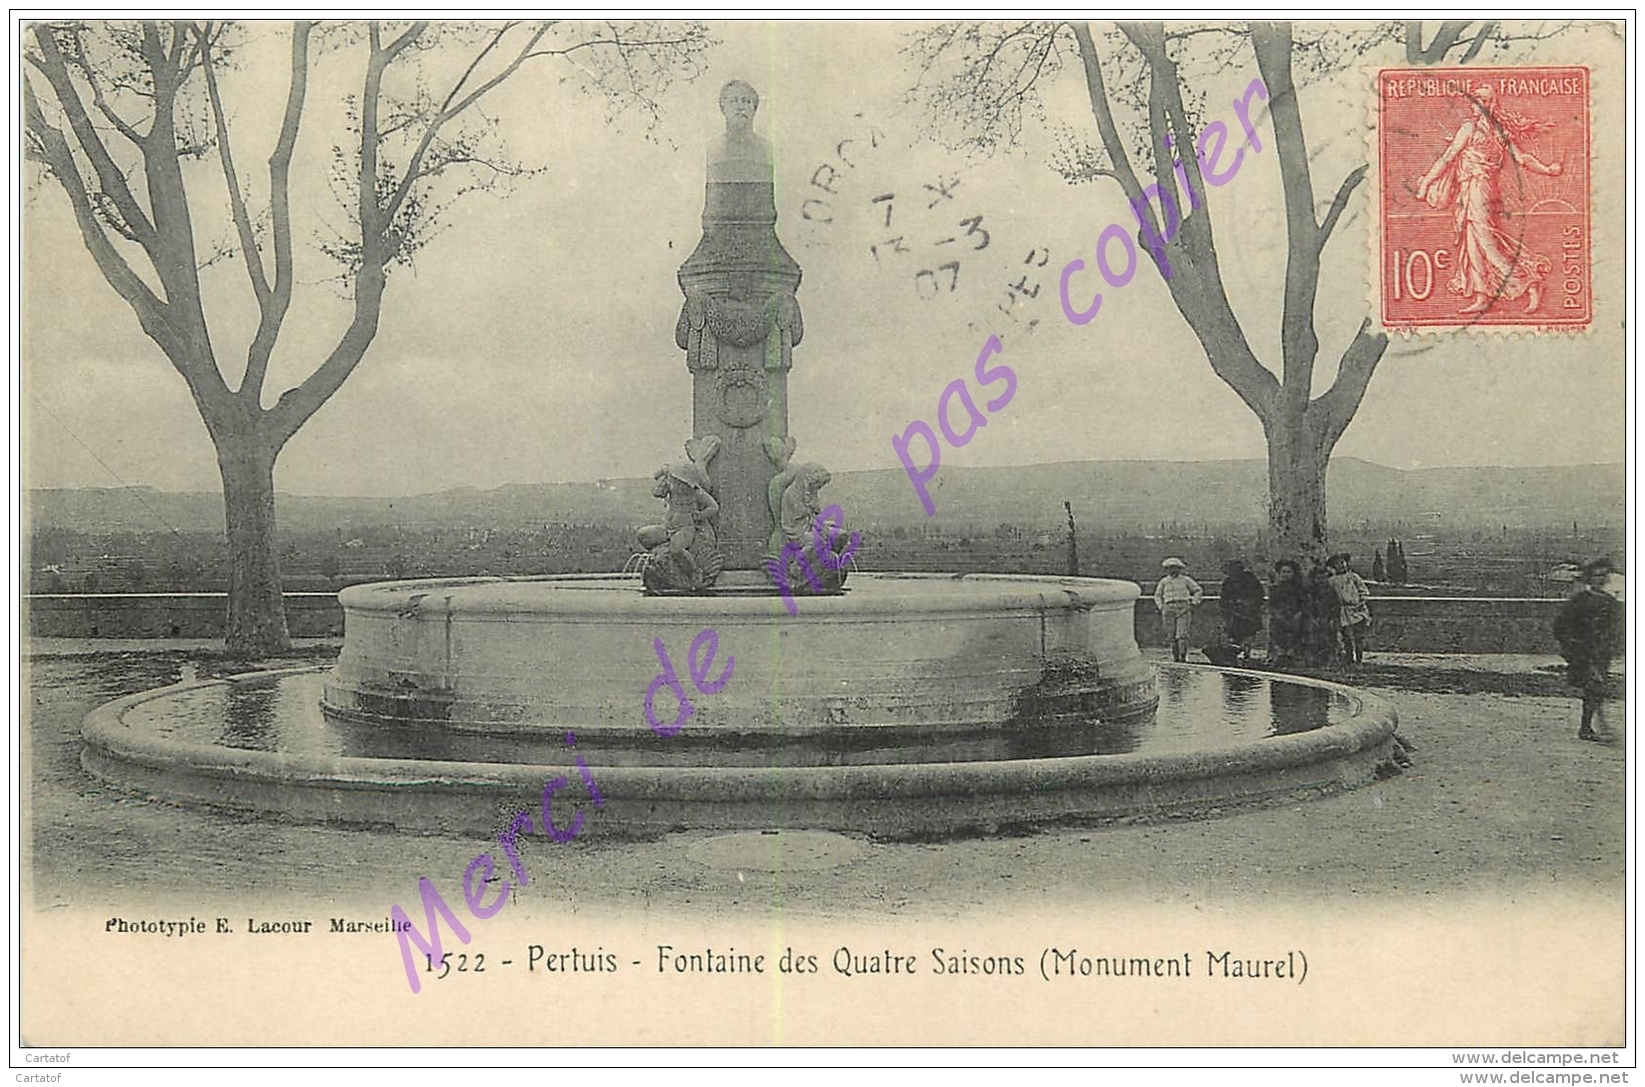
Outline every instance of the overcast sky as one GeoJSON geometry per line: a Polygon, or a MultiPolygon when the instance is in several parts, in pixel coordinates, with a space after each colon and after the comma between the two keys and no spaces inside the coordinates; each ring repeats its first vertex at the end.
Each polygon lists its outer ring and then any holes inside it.
{"type": "MultiPolygon", "coordinates": [[[[790,425],[802,457],[839,470],[898,466],[889,439],[918,417],[931,422],[943,385],[970,372],[985,336],[1002,334],[1018,393],[963,450],[944,450],[949,465],[1004,465],[1075,459],[1213,459],[1263,456],[1259,423],[1212,371],[1156,273],[1146,267],[1083,328],[1060,316],[1056,273],[1126,211],[1113,183],[1069,187],[1049,166],[1057,126],[1092,127],[1076,65],[1054,78],[1044,122],[1032,122],[1023,152],[972,164],[919,137],[900,25],[718,23],[705,76],[670,93],[656,141],[645,142],[637,121],[608,127],[601,104],[579,96],[547,68],[521,74],[492,108],[515,159],[546,168],[504,197],[473,194],[452,212],[448,229],[390,282],[379,335],[353,378],[287,446],[276,473],[280,491],[320,494],[403,494],[452,487],[647,475],[690,435],[690,379],[672,336],[681,298],[674,274],[700,237],[704,144],[724,127],[715,100],[725,79],[746,78],[763,96],[755,127],[774,144],[780,238],[803,268],[804,342],[794,351],[790,425]],[[961,252],[956,290],[914,277],[961,252]],[[997,309],[1017,281],[1039,289],[1008,317],[997,309]],[[810,184],[823,163],[835,170],[832,196],[810,184]],[[924,186],[958,175],[947,199],[924,186]]],[[[1600,463],[1624,460],[1620,139],[1601,138],[1594,150],[1597,322],[1587,336],[1462,335],[1394,341],[1338,453],[1397,467],[1600,463]]],[[[81,248],[62,192],[36,181],[25,196],[24,457],[27,487],[147,485],[210,491],[219,487],[212,450],[185,387],[81,248]]],[[[1227,291],[1259,356],[1276,365],[1283,250],[1276,164],[1270,143],[1210,198],[1227,291]]],[[[1371,212],[1362,186],[1327,249],[1317,312],[1323,389],[1342,350],[1366,313],[1371,212]]],[[[1303,114],[1322,208],[1341,177],[1367,156],[1369,78],[1358,71],[1303,91],[1303,114]]],[[[348,316],[324,258],[309,244],[299,253],[301,285],[267,386],[266,403],[307,374],[339,334],[348,316]]],[[[244,61],[263,77],[227,85],[242,172],[256,177],[283,94],[283,42],[266,23],[244,61]]],[[[302,234],[344,221],[323,178],[343,90],[321,73],[299,145],[302,234]]],[[[1596,70],[1593,132],[1621,134],[1622,52],[1614,35],[1579,30],[1541,46],[1536,61],[1587,63],[1596,70]]],[[[244,271],[228,260],[208,270],[213,341],[234,385],[254,323],[244,271]]],[[[1230,100],[1256,72],[1243,69],[1208,78],[1209,116],[1234,124],[1230,100]]],[[[201,168],[190,193],[201,220],[221,219],[221,177],[201,168]]]]}

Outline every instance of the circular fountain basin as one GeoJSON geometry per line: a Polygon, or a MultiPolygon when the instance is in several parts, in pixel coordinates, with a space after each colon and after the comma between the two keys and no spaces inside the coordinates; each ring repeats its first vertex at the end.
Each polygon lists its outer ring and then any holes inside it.
{"type": "Polygon", "coordinates": [[[897,838],[1129,815],[1225,809],[1275,796],[1308,794],[1365,783],[1389,756],[1397,717],[1387,704],[1339,685],[1188,665],[1159,665],[1159,713],[1071,729],[1055,753],[1014,751],[1007,736],[964,757],[950,750],[938,761],[915,761],[923,752],[902,752],[904,761],[883,761],[860,751],[834,765],[768,766],[694,765],[660,758],[672,741],[653,737],[659,759],[649,766],[585,759],[604,801],[595,809],[581,787],[574,754],[562,745],[549,761],[512,761],[508,750],[467,746],[474,738],[431,730],[385,754],[383,729],[322,713],[318,698],[329,680],[318,668],[191,682],[121,699],[95,710],[86,720],[83,765],[98,777],[167,798],[304,820],[376,825],[490,837],[507,828],[517,812],[537,812],[545,785],[561,777],[571,783],[553,801],[563,826],[577,809],[586,815],[580,836],[652,835],[685,828],[744,829],[807,827],[897,838]]]}
{"type": "MultiPolygon", "coordinates": [[[[465,750],[500,746],[526,757],[550,755],[572,731],[587,758],[643,765],[659,758],[719,767],[827,764],[842,750],[923,751],[915,761],[943,761],[933,747],[993,742],[1002,734],[1053,737],[1068,720],[1098,719],[1115,723],[1154,712],[1154,684],[1133,637],[1133,606],[1140,590],[1130,582],[1075,578],[866,574],[854,576],[840,595],[798,597],[793,616],[776,594],[647,597],[636,578],[615,576],[413,581],[352,587],[339,594],[346,616],[345,644],[322,700],[332,715],[384,727],[385,743],[420,742],[434,730],[465,750]],[[662,754],[646,715],[645,697],[664,670],[664,654],[692,707],[662,754]],[[703,662],[698,685],[690,677],[692,644],[704,630],[712,630],[714,658],[703,662]],[[721,690],[711,691],[730,663],[732,670],[721,690]]],[[[666,731],[681,714],[679,696],[658,685],[652,713],[666,731]]]]}

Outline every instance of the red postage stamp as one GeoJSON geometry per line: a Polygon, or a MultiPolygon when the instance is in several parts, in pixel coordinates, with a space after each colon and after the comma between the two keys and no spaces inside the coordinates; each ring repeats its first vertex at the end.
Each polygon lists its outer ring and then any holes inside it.
{"type": "Polygon", "coordinates": [[[1389,328],[1501,327],[1582,329],[1592,322],[1589,126],[1589,70],[1583,66],[1548,67],[1388,69],[1378,71],[1379,280],[1382,324],[1389,328]]]}

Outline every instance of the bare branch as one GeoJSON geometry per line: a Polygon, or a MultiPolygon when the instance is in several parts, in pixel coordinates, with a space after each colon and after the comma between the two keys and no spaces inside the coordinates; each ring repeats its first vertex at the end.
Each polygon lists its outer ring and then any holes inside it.
{"type": "Polygon", "coordinates": [[[1103,76],[1100,57],[1087,25],[1081,22],[1072,25],[1082,62],[1088,98],[1102,143],[1123,190],[1128,200],[1142,202],[1142,187],[1131,164],[1112,112],[1103,76]]]}
{"type": "Polygon", "coordinates": [[[361,153],[358,175],[358,221],[361,231],[362,261],[369,266],[379,245],[382,228],[377,192],[379,170],[380,134],[376,128],[382,81],[389,59],[381,47],[379,22],[371,21],[368,28],[370,50],[360,107],[361,153]]]}
{"type": "MultiPolygon", "coordinates": [[[[531,54],[531,51],[547,32],[547,27],[539,27],[514,58],[504,69],[460,99],[453,101],[461,84],[467,81],[472,64],[447,96],[441,110],[429,123],[407,164],[404,176],[384,210],[385,227],[394,220],[420,174],[422,161],[443,126],[466,110],[483,96],[514,74],[531,54]]],[[[487,44],[481,51],[481,56],[490,51],[495,42],[487,44]]]]}
{"type": "Polygon", "coordinates": [[[1023,104],[1036,89],[1036,84],[1052,52],[1057,28],[1054,23],[1037,26],[1030,24],[1008,32],[991,48],[985,58],[978,80],[979,85],[986,87],[991,84],[993,67],[1002,57],[1013,42],[1020,38],[1030,39],[1014,72],[1004,80],[1004,93],[989,95],[985,100],[986,115],[983,123],[990,128],[1005,127],[1013,144],[1020,134],[1020,115],[1023,104]],[[1031,62],[1034,68],[1033,75],[1024,81],[1023,76],[1031,62]]]}
{"type": "Polygon", "coordinates": [[[1164,40],[1168,42],[1188,41],[1200,36],[1226,36],[1229,32],[1229,28],[1225,26],[1201,26],[1175,29],[1164,33],[1164,40]]]}
{"type": "MultiPolygon", "coordinates": [[[[72,24],[62,29],[74,46],[74,52],[64,55],[64,60],[80,74],[92,91],[93,103],[102,115],[114,126],[115,130],[135,146],[141,147],[143,139],[133,126],[117,113],[106,97],[103,80],[96,67],[86,57],[80,24],[72,24]]],[[[39,67],[38,59],[30,55],[29,61],[39,67]]]]}
{"type": "Polygon", "coordinates": [[[172,20],[171,25],[171,43],[166,53],[168,62],[179,78],[185,69],[184,59],[193,48],[193,28],[185,20],[172,20]]]}
{"type": "Polygon", "coordinates": [[[298,386],[283,393],[278,402],[268,413],[271,440],[278,449],[340,388],[362,359],[377,330],[384,279],[382,268],[364,269],[355,277],[356,307],[350,324],[326,360],[298,386]]]}
{"type": "MultiPolygon", "coordinates": [[[[1166,95],[1177,86],[1177,74],[1165,51],[1162,24],[1155,23],[1120,23],[1120,29],[1147,61],[1149,76],[1148,105],[1148,151],[1153,167],[1153,176],[1159,179],[1162,185],[1169,184],[1172,174],[1171,157],[1162,140],[1170,129],[1166,114],[1166,95]]],[[[1163,237],[1167,231],[1155,220],[1156,235],[1163,237]]],[[[1178,210],[1186,213],[1187,207],[1178,210]]]]}
{"type": "Polygon", "coordinates": [[[1459,63],[1466,64],[1473,60],[1478,54],[1485,43],[1496,30],[1499,24],[1495,21],[1485,21],[1476,33],[1472,42],[1461,58],[1459,63]]]}
{"type": "Polygon", "coordinates": [[[1288,24],[1253,24],[1252,33],[1253,46],[1266,89],[1276,152],[1282,163],[1281,178],[1286,220],[1287,254],[1282,325],[1282,388],[1292,403],[1306,403],[1319,344],[1314,328],[1314,311],[1319,275],[1319,225],[1315,218],[1315,203],[1298,97],[1291,76],[1291,36],[1288,24]]]}
{"type": "Polygon", "coordinates": [[[309,39],[312,29],[312,22],[299,20],[293,24],[290,85],[280,132],[269,160],[270,194],[270,213],[274,252],[275,281],[267,297],[262,300],[259,326],[248,351],[248,360],[239,395],[260,404],[262,388],[275,343],[290,305],[294,282],[294,265],[290,201],[290,169],[306,96],[309,39]]]}
{"type": "Polygon", "coordinates": [[[1019,145],[1025,114],[1043,113],[1042,82],[1061,68],[1064,44],[1059,44],[1067,25],[1059,22],[1032,21],[996,24],[973,22],[944,24],[919,32],[904,49],[920,65],[920,76],[908,98],[924,101],[926,117],[935,137],[946,144],[988,154],[1019,145]],[[937,66],[951,55],[960,62],[957,69],[945,75],[937,66]]]}
{"type": "MultiPolygon", "coordinates": [[[[429,26],[429,22],[425,20],[413,23],[407,30],[389,44],[382,52],[382,62],[385,67],[393,61],[397,55],[419,38],[429,26]]],[[[373,47],[376,48],[376,33],[374,28],[373,39],[373,47]]]]}
{"type": "Polygon", "coordinates": [[[72,153],[66,136],[46,119],[29,80],[24,78],[25,125],[33,141],[33,157],[44,163],[67,195],[84,243],[106,281],[133,310],[144,330],[178,366],[176,352],[178,344],[167,319],[167,307],[127,264],[105,234],[72,153]]]}
{"type": "Polygon", "coordinates": [[[41,56],[36,65],[47,79],[77,141],[93,167],[101,188],[113,201],[122,219],[130,228],[134,236],[153,257],[156,230],[131,191],[124,174],[116,164],[95,129],[73,84],[52,29],[42,24],[33,28],[41,56]]]}
{"type": "Polygon", "coordinates": [[[1080,184],[1102,178],[1119,180],[1119,174],[1107,165],[1108,160],[1103,152],[1071,131],[1065,130],[1061,145],[1053,153],[1051,165],[1069,184],[1080,184]]]}
{"type": "Polygon", "coordinates": [[[1465,30],[1468,21],[1452,20],[1443,22],[1433,40],[1425,48],[1421,41],[1421,20],[1410,20],[1405,23],[1405,48],[1408,62],[1414,64],[1431,64],[1440,61],[1455,45],[1465,30]]]}
{"type": "MultiPolygon", "coordinates": [[[[186,31],[187,24],[178,24],[185,28],[184,47],[179,56],[176,68],[177,81],[180,86],[192,71],[203,63],[203,47],[206,40],[197,40],[186,31]]],[[[214,44],[225,33],[226,24],[213,24],[209,22],[205,24],[210,41],[214,44]]]]}
{"type": "Polygon", "coordinates": [[[1372,333],[1370,318],[1364,318],[1339,365],[1338,375],[1330,388],[1308,406],[1308,414],[1314,418],[1322,438],[1322,448],[1328,453],[1349,425],[1361,402],[1378,364],[1388,345],[1388,336],[1381,332],[1372,333]]]}
{"type": "Polygon", "coordinates": [[[460,77],[454,84],[440,107],[441,113],[447,109],[475,71],[488,55],[498,46],[509,31],[519,23],[510,21],[505,23],[475,55],[460,77]]]}
{"type": "Polygon", "coordinates": [[[1341,184],[1325,217],[1319,228],[1316,246],[1316,251],[1322,251],[1355,188],[1362,182],[1368,171],[1368,164],[1362,164],[1347,175],[1341,184]]]}
{"type": "MultiPolygon", "coordinates": [[[[639,86],[637,78],[627,50],[619,47],[616,52],[626,79],[629,92],[638,94],[639,86]]],[[[613,39],[618,38],[619,33],[615,25],[608,21],[605,24],[613,39]]]]}
{"type": "Polygon", "coordinates": [[[143,142],[141,135],[112,108],[97,82],[92,82],[94,104],[102,115],[106,118],[119,133],[135,146],[141,147],[143,142]]]}
{"type": "Polygon", "coordinates": [[[167,87],[171,80],[162,80],[161,76],[166,74],[167,64],[167,54],[159,35],[158,25],[153,20],[144,20],[141,24],[141,54],[154,78],[156,99],[170,94],[174,87],[167,87]]]}
{"type": "Polygon", "coordinates": [[[222,104],[215,66],[210,53],[209,26],[197,28],[200,40],[201,65],[204,71],[209,103],[213,117],[220,162],[230,200],[231,215],[239,240],[239,245],[252,286],[260,308],[265,307],[270,291],[250,218],[234,166],[226,116],[222,104]]]}
{"type": "Polygon", "coordinates": [[[1499,50],[1514,42],[1534,43],[1548,40],[1558,35],[1563,28],[1539,24],[1537,29],[1522,32],[1505,30],[1498,20],[1486,20],[1470,32],[1471,21],[1448,21],[1442,24],[1432,41],[1425,47],[1422,43],[1423,23],[1418,20],[1410,20],[1400,24],[1407,61],[1413,64],[1434,65],[1449,63],[1466,64],[1476,59],[1488,44],[1499,50]],[[1450,54],[1459,48],[1463,50],[1461,56],[1450,62],[1450,54]]]}
{"type": "Polygon", "coordinates": [[[390,254],[385,242],[385,232],[390,220],[383,215],[378,177],[381,148],[378,119],[384,73],[393,56],[412,42],[428,24],[416,23],[385,49],[381,45],[381,27],[375,20],[367,27],[370,47],[360,104],[360,146],[358,210],[360,232],[359,265],[353,278],[354,311],[349,325],[325,360],[297,387],[287,390],[268,414],[271,440],[278,449],[337,391],[361,360],[377,331],[386,279],[384,269],[390,254]]]}
{"type": "MultiPolygon", "coordinates": [[[[697,39],[689,35],[675,38],[627,39],[619,37],[607,38],[591,38],[562,48],[538,50],[526,54],[524,59],[532,59],[538,57],[549,57],[566,58],[577,52],[608,46],[630,49],[649,48],[667,46],[690,46],[696,44],[697,39]]],[[[552,24],[544,24],[545,30],[552,24]]]]}
{"type": "MultiPolygon", "coordinates": [[[[1174,273],[1166,276],[1174,303],[1200,341],[1212,369],[1266,425],[1273,418],[1280,385],[1256,357],[1231,306],[1222,281],[1209,218],[1184,208],[1175,244],[1166,243],[1174,273]]],[[[1206,190],[1193,147],[1176,68],[1167,53],[1161,25],[1152,23],[1123,26],[1124,35],[1143,56],[1148,72],[1149,143],[1161,184],[1174,187],[1170,162],[1164,154],[1164,138],[1169,130],[1179,148],[1191,191],[1203,194],[1206,190]]],[[[1132,208],[1146,208],[1157,239],[1168,236],[1137,189],[1132,208]]],[[[1160,255],[1155,254],[1156,266],[1166,275],[1160,255]]]]}
{"type": "Polygon", "coordinates": [[[203,271],[217,264],[234,257],[240,250],[240,246],[227,239],[214,242],[210,253],[198,264],[198,270],[203,271]]]}

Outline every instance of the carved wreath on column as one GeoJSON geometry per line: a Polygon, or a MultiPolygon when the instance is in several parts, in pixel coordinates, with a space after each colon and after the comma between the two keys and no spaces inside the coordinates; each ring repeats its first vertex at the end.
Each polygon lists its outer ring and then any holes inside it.
{"type": "Polygon", "coordinates": [[[768,379],[763,369],[726,367],[716,371],[716,386],[717,414],[722,421],[734,427],[746,429],[764,421],[769,409],[768,392],[768,379]]]}
{"type": "Polygon", "coordinates": [[[762,302],[722,298],[693,291],[687,294],[676,328],[676,342],[681,349],[689,349],[690,335],[707,327],[719,341],[743,348],[759,342],[774,328],[787,331],[789,344],[798,344],[803,336],[803,323],[798,302],[789,294],[774,294],[762,302]]]}

